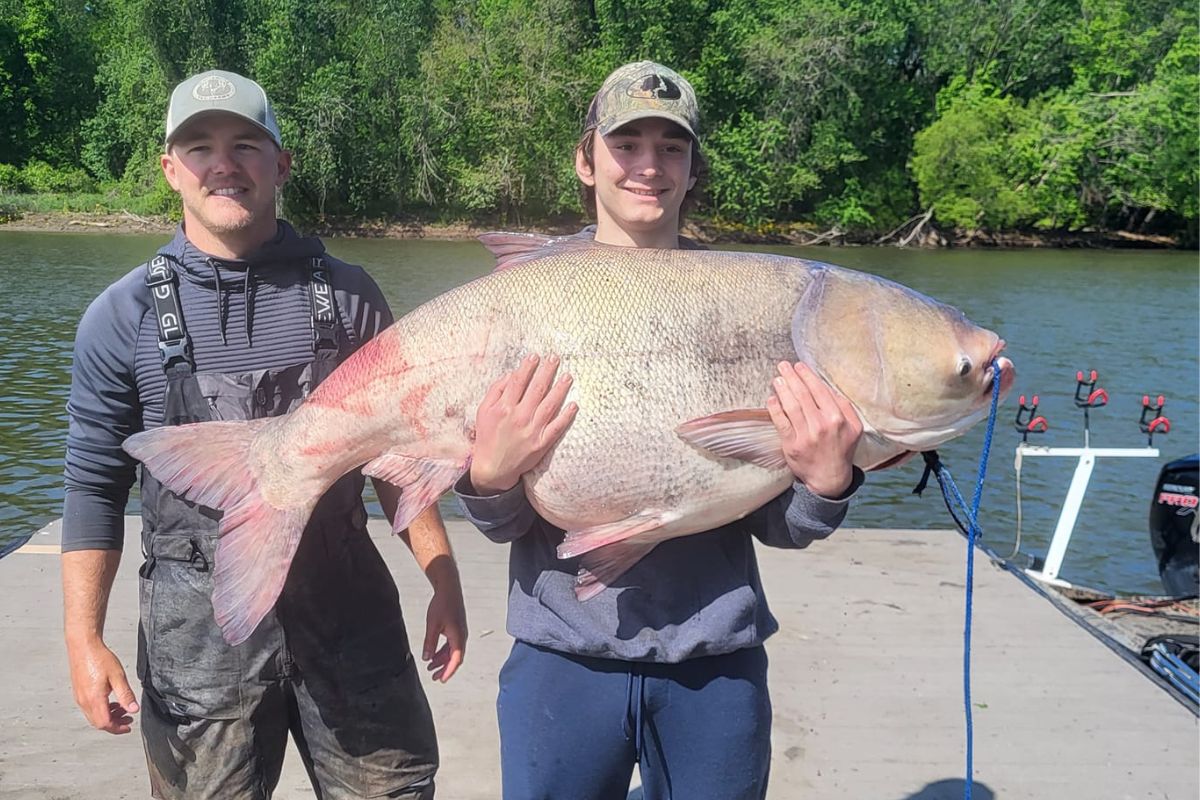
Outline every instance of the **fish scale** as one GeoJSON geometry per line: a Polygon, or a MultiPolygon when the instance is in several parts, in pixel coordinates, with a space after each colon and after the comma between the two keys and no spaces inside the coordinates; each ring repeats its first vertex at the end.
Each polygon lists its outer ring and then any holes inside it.
{"type": "MultiPolygon", "coordinates": [[[[302,525],[316,499],[345,472],[358,468],[403,489],[394,524],[401,530],[469,468],[475,411],[489,386],[531,354],[560,356],[560,371],[574,378],[568,399],[579,406],[573,424],[541,463],[523,477],[526,495],[543,518],[568,532],[559,555],[582,558],[578,594],[582,600],[601,591],[662,540],[716,528],[754,510],[791,485],[793,479],[765,407],[778,362],[804,360],[856,406],[867,432],[854,460],[866,469],[913,450],[931,448],[978,420],[990,374],[984,368],[1002,343],[995,334],[972,325],[960,312],[883,279],[814,262],[766,254],[618,248],[581,240],[498,234],[483,238],[502,255],[498,271],[430,300],[375,337],[343,364],[293,413],[246,430],[249,441],[213,441],[199,425],[157,429],[132,436],[125,447],[167,486],[197,502],[236,499],[236,525],[223,525],[214,602],[227,639],[246,637],[274,601],[300,533],[274,530],[275,524],[302,525]],[[222,554],[246,552],[253,541],[256,558],[221,564],[222,554]],[[218,447],[250,454],[234,460],[213,452],[218,447]],[[957,374],[963,358],[978,366],[966,377],[957,374]]],[[[1002,358],[1006,388],[1012,384],[1011,362],[1002,358]]]]}

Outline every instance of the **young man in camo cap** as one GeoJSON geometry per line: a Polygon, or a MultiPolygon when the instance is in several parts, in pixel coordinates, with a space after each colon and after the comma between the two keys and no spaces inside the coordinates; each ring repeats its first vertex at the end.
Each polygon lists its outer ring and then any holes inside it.
{"type": "MultiPolygon", "coordinates": [[[[796,478],[789,489],[743,519],[707,533],[663,542],[586,603],[575,595],[577,560],[556,558],[564,533],[539,516],[522,489],[521,474],[540,463],[572,421],[575,404],[564,404],[569,385],[550,355],[530,358],[495,386],[478,408],[472,467],[455,488],[471,521],[494,542],[511,544],[507,627],[516,642],[500,674],[498,704],[504,800],[624,800],[637,764],[645,800],[760,800],[765,796],[770,763],[771,711],[764,640],[778,629],[760,582],[753,537],[772,547],[799,548],[828,535],[840,524],[862,475],[850,462],[861,429],[855,412],[815,375],[793,364],[779,364],[779,377],[762,391],[786,454],[804,450],[804,460],[787,459],[796,478]],[[806,417],[802,405],[826,412],[806,417]]],[[[641,60],[613,71],[591,102],[575,157],[577,173],[598,222],[576,236],[623,248],[697,249],[679,233],[680,216],[704,172],[698,144],[699,116],[694,90],[681,75],[659,64],[641,60]]],[[[638,281],[634,258],[613,262],[612,280],[638,281]]]]}
{"type": "MultiPolygon", "coordinates": [[[[268,608],[265,617],[246,620],[235,646],[214,618],[214,573],[253,552],[275,553],[279,525],[248,523],[227,539],[219,539],[221,514],[168,492],[146,469],[141,471],[142,551],[138,661],[142,700],[136,701],[121,661],[103,642],[103,622],[124,539],[122,516],[139,467],[120,447],[127,436],[147,428],[211,420],[243,420],[286,414],[343,360],[393,321],[378,285],[362,269],[329,257],[319,239],[302,236],[275,215],[276,194],[292,168],[270,102],[260,85],[236,73],[212,70],[181,81],[170,97],[161,165],[166,179],[183,200],[183,220],[172,242],[103,292],[87,309],[78,328],[70,393],[62,558],[67,652],[76,701],[93,727],[115,734],[128,733],[139,710],[153,797],[175,800],[265,800],[275,790],[290,731],[319,797],[329,800],[371,797],[431,799],[438,758],[432,717],[410,649],[393,578],[367,534],[361,473],[348,474],[321,498],[296,548],[278,602],[257,595],[288,563],[270,556],[254,560],[241,582],[223,584],[234,620],[251,608],[268,608]],[[250,545],[232,553],[219,542],[248,539],[250,545]]],[[[441,519],[431,508],[403,534],[434,588],[423,653],[438,680],[449,679],[462,657],[466,636],[461,590],[441,519]]],[[[400,492],[376,481],[379,500],[390,518],[400,492]]]]}
{"type": "Polygon", "coordinates": [[[707,168],[698,140],[699,109],[693,88],[680,74],[649,60],[624,65],[611,73],[593,98],[585,118],[584,131],[575,151],[575,165],[585,207],[596,215],[597,222],[580,233],[602,243],[632,246],[693,249],[699,246],[678,234],[684,212],[693,202],[707,168]]]}

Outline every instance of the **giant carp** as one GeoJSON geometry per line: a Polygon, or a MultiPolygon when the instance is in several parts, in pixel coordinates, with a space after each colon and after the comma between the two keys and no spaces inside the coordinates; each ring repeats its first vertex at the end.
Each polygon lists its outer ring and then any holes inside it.
{"type": "Polygon", "coordinates": [[[853,461],[864,470],[885,467],[958,436],[989,413],[994,370],[1000,370],[1002,392],[1010,389],[1015,374],[998,335],[973,324],[960,311],[881,277],[812,261],[761,253],[623,248],[573,238],[557,239],[518,234],[488,234],[481,238],[500,260],[497,271],[438,296],[401,318],[346,360],[291,414],[267,419],[163,427],[131,435],[123,447],[169,489],[200,505],[223,511],[214,574],[213,606],[224,635],[232,644],[244,641],[274,604],[314,504],[337,479],[356,468],[403,490],[393,526],[400,531],[469,469],[476,409],[490,385],[529,354],[555,354],[574,381],[568,399],[579,406],[572,425],[539,465],[522,478],[529,501],[544,518],[567,532],[558,555],[580,559],[577,594],[582,601],[606,587],[661,541],[711,529],[740,518],[786,489],[793,481],[765,405],[779,361],[803,361],[854,405],[865,429],[853,461]]]}

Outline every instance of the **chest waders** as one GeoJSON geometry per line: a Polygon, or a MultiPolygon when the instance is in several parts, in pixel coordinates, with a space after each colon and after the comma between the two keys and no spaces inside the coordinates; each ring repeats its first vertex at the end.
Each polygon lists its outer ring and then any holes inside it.
{"type": "MultiPolygon", "coordinates": [[[[221,512],[180,499],[141,469],[144,562],[140,570],[139,678],[145,691],[142,726],[155,798],[267,798],[277,781],[289,730],[299,747],[320,798],[368,796],[430,797],[437,758],[431,715],[409,651],[396,588],[383,561],[367,535],[361,472],[353,471],[334,484],[316,504],[277,604],[246,642],[235,647],[225,643],[211,608],[212,569],[221,512]],[[349,742],[367,752],[351,753],[349,742]]],[[[313,258],[308,269],[313,351],[312,360],[282,368],[233,373],[197,373],[179,297],[177,276],[169,261],[160,255],[147,264],[146,283],[152,294],[165,380],[164,425],[280,416],[294,409],[342,360],[334,295],[323,259],[313,258]]]]}

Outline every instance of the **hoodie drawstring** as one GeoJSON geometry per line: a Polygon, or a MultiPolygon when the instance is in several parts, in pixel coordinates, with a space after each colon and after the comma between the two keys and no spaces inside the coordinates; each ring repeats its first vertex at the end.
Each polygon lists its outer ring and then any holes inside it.
{"type": "Polygon", "coordinates": [[[244,333],[247,347],[252,347],[251,336],[251,324],[250,320],[251,314],[251,272],[252,268],[248,265],[246,271],[244,280],[243,301],[243,309],[244,333]]]}
{"type": "Polygon", "coordinates": [[[220,270],[216,261],[212,258],[207,258],[206,262],[212,271],[214,276],[218,324],[223,346],[227,345],[226,334],[226,312],[223,303],[223,293],[221,285],[220,270]]]}
{"type": "MultiPolygon", "coordinates": [[[[228,344],[226,333],[228,306],[224,304],[224,294],[222,290],[219,263],[211,257],[205,260],[213,273],[216,298],[219,328],[223,347],[228,344]]],[[[251,280],[252,268],[247,266],[244,279],[243,292],[243,310],[244,334],[247,347],[252,346],[251,333],[251,280]]]]}

